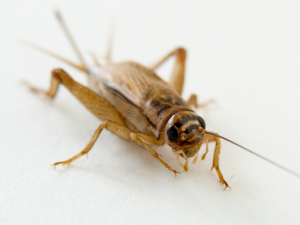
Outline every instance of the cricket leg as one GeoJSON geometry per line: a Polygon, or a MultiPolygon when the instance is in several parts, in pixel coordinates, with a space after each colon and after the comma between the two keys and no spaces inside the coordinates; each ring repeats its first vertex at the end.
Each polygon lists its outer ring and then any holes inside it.
{"type": "Polygon", "coordinates": [[[94,134],[85,148],[78,154],[68,160],[60,162],[53,164],[55,166],[61,164],[68,164],[75,160],[76,159],[88,153],[92,147],[99,136],[102,130],[105,129],[112,132],[112,133],[125,140],[129,141],[133,141],[139,144],[167,168],[175,174],[179,172],[176,171],[166,163],[162,160],[161,160],[159,156],[153,149],[148,146],[148,144],[156,145],[160,145],[164,144],[164,143],[163,139],[158,140],[151,136],[140,133],[131,132],[127,127],[123,126],[111,121],[106,120],[98,127],[94,134]]]}
{"type": "MultiPolygon", "coordinates": [[[[178,48],[171,52],[153,66],[151,69],[154,70],[161,66],[161,65],[171,57],[174,56],[176,57],[175,63],[173,69],[169,83],[171,84],[171,86],[175,88],[177,92],[181,95],[182,93],[184,83],[185,71],[186,54],[186,50],[183,48],[178,48]]],[[[197,99],[197,95],[194,94],[193,93],[187,101],[188,104],[195,107],[196,108],[201,108],[206,106],[209,104],[214,103],[214,100],[210,100],[205,102],[201,104],[198,103],[197,99]]]]}
{"type": "Polygon", "coordinates": [[[211,169],[211,170],[215,169],[219,177],[221,183],[225,185],[225,189],[228,188],[230,188],[228,184],[224,179],[219,167],[219,158],[221,145],[220,140],[220,138],[212,135],[207,134],[206,133],[204,138],[210,142],[215,142],[216,144],[215,148],[213,161],[213,165],[211,169]]]}
{"type": "Polygon", "coordinates": [[[57,162],[53,164],[54,168],[58,165],[60,164],[64,165],[68,165],[69,164],[73,161],[82,156],[88,153],[91,149],[94,144],[98,138],[103,129],[106,127],[106,123],[104,122],[97,128],[90,140],[86,146],[80,153],[69,159],[65,161],[57,162]]]}
{"type": "Polygon", "coordinates": [[[168,59],[172,56],[175,56],[176,58],[171,76],[169,83],[177,92],[181,95],[183,89],[184,81],[185,70],[186,54],[186,50],[183,48],[177,48],[162,59],[150,69],[154,70],[156,69],[161,65],[168,59]]]}
{"type": "Polygon", "coordinates": [[[32,92],[44,94],[51,99],[55,97],[60,84],[64,86],[84,105],[89,111],[102,121],[107,120],[113,121],[121,125],[125,124],[123,120],[118,112],[109,102],[93,91],[77,82],[72,79],[64,70],[60,69],[54,69],[51,74],[51,78],[50,85],[49,89],[45,91],[41,89],[33,87],[26,83],[25,84],[32,92]]]}
{"type": "Polygon", "coordinates": [[[176,174],[180,172],[178,172],[171,167],[160,158],[158,153],[146,144],[147,143],[151,145],[156,145],[156,143],[157,143],[161,144],[165,142],[163,140],[159,141],[155,140],[156,139],[155,137],[153,138],[150,136],[140,133],[131,132],[129,136],[130,136],[131,140],[135,142],[141,146],[147,151],[161,163],[168,169],[174,173],[176,177],[176,174]]]}
{"type": "Polygon", "coordinates": [[[126,127],[122,125],[120,125],[114,122],[107,120],[106,120],[96,129],[93,135],[90,140],[86,146],[80,153],[69,159],[65,161],[58,162],[53,164],[54,168],[57,165],[61,164],[64,165],[69,164],[73,161],[89,152],[101,133],[103,129],[106,129],[110,131],[121,138],[126,139],[124,140],[130,141],[131,139],[129,138],[130,130],[126,127]]]}
{"type": "Polygon", "coordinates": [[[206,150],[204,154],[203,154],[201,159],[204,160],[209,151],[209,149],[208,142],[209,142],[208,139],[204,140],[203,144],[204,142],[206,145],[206,150]]]}
{"type": "Polygon", "coordinates": [[[196,94],[192,94],[187,101],[187,104],[191,106],[194,106],[196,108],[201,108],[205,107],[210,104],[213,103],[214,103],[216,102],[212,99],[205,102],[201,104],[198,103],[197,96],[196,94]]]}

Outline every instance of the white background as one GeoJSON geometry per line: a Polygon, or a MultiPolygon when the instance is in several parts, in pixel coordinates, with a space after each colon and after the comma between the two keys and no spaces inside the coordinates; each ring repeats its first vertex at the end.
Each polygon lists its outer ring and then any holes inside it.
{"type": "MultiPolygon", "coordinates": [[[[182,172],[177,178],[144,150],[133,143],[126,142],[106,131],[102,133],[88,157],[82,157],[67,167],[59,166],[55,171],[50,165],[55,162],[67,159],[81,151],[100,122],[88,112],[63,87],[55,100],[51,102],[33,94],[19,83],[24,78],[39,87],[48,87],[51,68],[62,67],[77,80],[85,83],[85,75],[56,60],[16,42],[15,38],[22,38],[36,43],[75,61],[76,57],[53,16],[53,9],[60,8],[76,40],[87,57],[90,50],[105,55],[109,24],[114,19],[117,23],[114,44],[113,58],[117,61],[131,60],[150,65],[176,47],[184,46],[188,52],[184,98],[196,92],[202,101],[214,98],[217,102],[198,112],[206,120],[207,129],[221,134],[271,159],[299,172],[300,148],[299,144],[300,124],[300,78],[300,1],[187,1],[76,1],[21,1],[2,1],[0,11],[0,93],[1,99],[0,122],[1,153],[0,162],[0,224],[9,224],[300,224],[300,180],[223,140],[220,163],[222,172],[232,189],[224,191],[215,171],[210,172],[213,144],[207,159],[191,166],[188,173],[183,172],[167,145],[156,149],[171,166],[182,172]]],[[[168,79],[172,64],[171,60],[159,73],[163,78],[168,79]]]]}

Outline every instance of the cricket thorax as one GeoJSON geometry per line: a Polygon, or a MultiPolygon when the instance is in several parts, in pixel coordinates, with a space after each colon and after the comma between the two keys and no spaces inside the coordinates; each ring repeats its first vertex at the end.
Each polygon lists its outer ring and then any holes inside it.
{"type": "Polygon", "coordinates": [[[159,97],[154,98],[146,103],[143,112],[144,115],[148,121],[150,128],[150,129],[154,135],[158,138],[164,126],[167,122],[170,117],[177,112],[182,111],[193,111],[190,106],[179,97],[177,96],[164,95],[160,95],[159,97]]]}
{"type": "Polygon", "coordinates": [[[174,114],[168,121],[166,125],[164,135],[166,143],[173,149],[174,153],[178,153],[181,157],[188,158],[193,157],[199,150],[203,141],[204,134],[202,132],[205,128],[205,123],[203,119],[194,112],[181,111],[174,114]]]}

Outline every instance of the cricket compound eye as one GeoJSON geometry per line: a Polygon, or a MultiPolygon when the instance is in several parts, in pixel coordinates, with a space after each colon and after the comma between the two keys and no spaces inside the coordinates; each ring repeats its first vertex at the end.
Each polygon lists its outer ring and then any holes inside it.
{"type": "Polygon", "coordinates": [[[167,133],[169,141],[174,142],[178,142],[178,129],[174,126],[169,126],[167,130],[167,133]]]}
{"type": "Polygon", "coordinates": [[[198,120],[200,123],[203,129],[207,128],[206,127],[206,126],[205,122],[203,118],[199,116],[198,119],[198,120]]]}

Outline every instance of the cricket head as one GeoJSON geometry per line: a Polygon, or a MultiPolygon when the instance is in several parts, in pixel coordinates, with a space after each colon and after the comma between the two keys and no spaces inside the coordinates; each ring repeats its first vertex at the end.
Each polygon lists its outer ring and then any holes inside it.
{"type": "Polygon", "coordinates": [[[181,111],[174,114],[168,121],[165,128],[165,132],[164,137],[165,137],[165,141],[172,149],[175,154],[182,157],[187,160],[189,158],[195,156],[198,152],[202,144],[204,136],[205,130],[205,123],[203,119],[194,112],[186,111],[181,111]]]}

